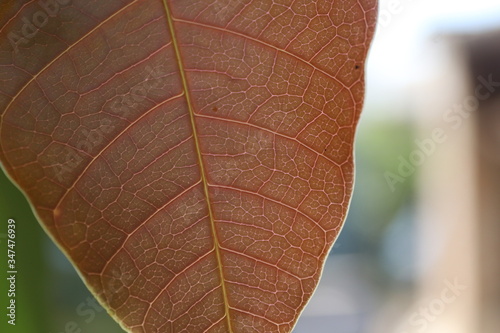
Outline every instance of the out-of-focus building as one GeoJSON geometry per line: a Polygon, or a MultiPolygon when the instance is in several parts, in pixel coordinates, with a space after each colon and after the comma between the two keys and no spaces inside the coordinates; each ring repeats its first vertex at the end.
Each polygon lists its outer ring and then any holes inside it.
{"type": "Polygon", "coordinates": [[[478,78],[484,78],[487,84],[483,85],[482,92],[485,98],[480,99],[478,110],[475,115],[477,127],[476,134],[476,159],[478,163],[475,186],[477,190],[478,252],[479,306],[479,327],[478,332],[491,333],[500,332],[500,187],[500,30],[490,33],[466,38],[462,48],[466,56],[470,82],[477,82],[478,78]]]}
{"type": "Polygon", "coordinates": [[[416,156],[424,156],[418,180],[418,231],[417,236],[419,270],[414,304],[408,312],[408,320],[401,326],[409,332],[448,333],[500,333],[500,261],[498,257],[500,250],[500,31],[469,35],[437,36],[440,46],[434,48],[436,58],[441,59],[432,80],[419,87],[420,92],[415,115],[418,124],[416,156]]]}

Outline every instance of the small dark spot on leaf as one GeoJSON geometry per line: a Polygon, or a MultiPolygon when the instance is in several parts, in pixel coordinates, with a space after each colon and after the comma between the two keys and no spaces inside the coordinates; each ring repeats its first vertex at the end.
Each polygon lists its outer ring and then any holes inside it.
{"type": "Polygon", "coordinates": [[[355,69],[359,69],[361,67],[359,65],[355,65],[355,69]]]}
{"type": "Polygon", "coordinates": [[[217,112],[218,110],[218,108],[214,106],[212,109],[213,112],[217,112]]]}

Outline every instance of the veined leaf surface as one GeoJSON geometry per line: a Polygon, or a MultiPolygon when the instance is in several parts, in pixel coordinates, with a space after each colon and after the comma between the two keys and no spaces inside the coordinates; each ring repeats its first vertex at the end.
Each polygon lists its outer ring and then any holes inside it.
{"type": "Polygon", "coordinates": [[[45,230],[68,256],[92,292],[126,330],[133,332],[290,332],[317,285],[326,258],[345,219],[353,183],[353,141],[364,93],[364,62],[375,25],[376,0],[47,0],[43,1],[9,0],[0,3],[0,160],[5,171],[27,197],[45,230]]]}

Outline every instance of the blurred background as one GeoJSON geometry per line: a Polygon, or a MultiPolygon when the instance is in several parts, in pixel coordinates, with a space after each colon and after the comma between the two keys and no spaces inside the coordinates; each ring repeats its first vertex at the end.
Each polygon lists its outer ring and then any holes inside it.
{"type": "MultiPolygon", "coordinates": [[[[500,2],[496,0],[454,1],[450,0],[380,0],[380,16],[367,67],[367,96],[356,143],[356,186],[347,222],[329,257],[319,288],[297,324],[294,333],[410,333],[414,332],[441,333],[500,333],[500,110],[500,2]]],[[[71,265],[42,231],[23,197],[4,175],[0,174],[0,221],[16,218],[18,243],[24,245],[16,247],[18,267],[18,312],[16,333],[73,333],[122,332],[119,328],[93,300],[71,265]]],[[[0,233],[0,251],[6,252],[6,226],[2,221],[0,233]]],[[[2,308],[7,302],[3,289],[0,296],[2,308]]]]}

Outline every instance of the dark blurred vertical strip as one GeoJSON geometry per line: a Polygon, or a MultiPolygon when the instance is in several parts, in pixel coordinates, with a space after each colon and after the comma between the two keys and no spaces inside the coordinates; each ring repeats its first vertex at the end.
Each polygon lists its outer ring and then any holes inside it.
{"type": "Polygon", "coordinates": [[[0,287],[0,332],[7,333],[48,333],[51,313],[48,306],[47,275],[47,270],[44,255],[43,244],[47,237],[35,218],[29,205],[24,197],[5,175],[0,171],[0,276],[1,280],[0,287]],[[7,293],[8,287],[7,274],[7,224],[8,218],[16,221],[15,256],[17,273],[16,280],[16,326],[8,325],[6,313],[9,300],[7,293]]]}
{"type": "Polygon", "coordinates": [[[465,44],[466,51],[469,57],[469,65],[472,82],[482,81],[486,83],[480,92],[485,96],[480,102],[478,115],[478,151],[479,173],[478,186],[480,223],[479,227],[480,233],[480,268],[481,304],[480,333],[496,333],[500,331],[500,285],[499,281],[500,271],[500,261],[498,257],[500,250],[500,117],[500,30],[470,37],[465,44]]]}

